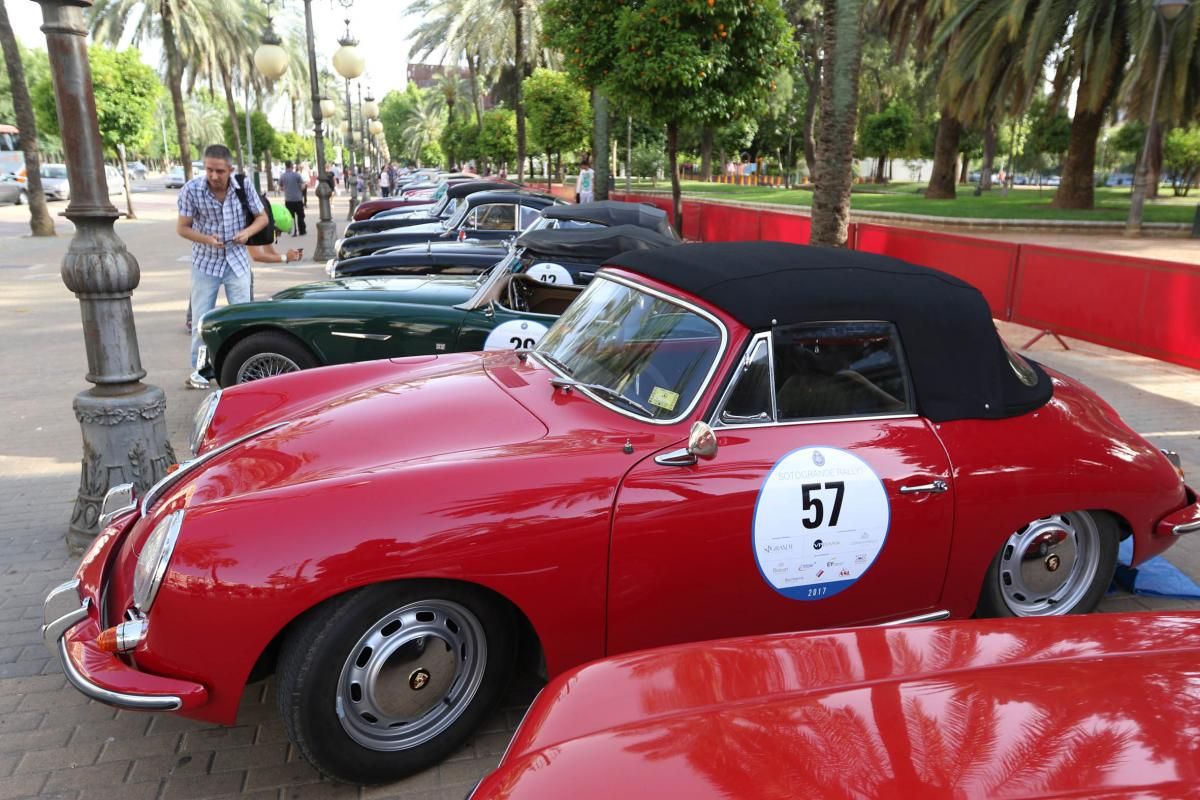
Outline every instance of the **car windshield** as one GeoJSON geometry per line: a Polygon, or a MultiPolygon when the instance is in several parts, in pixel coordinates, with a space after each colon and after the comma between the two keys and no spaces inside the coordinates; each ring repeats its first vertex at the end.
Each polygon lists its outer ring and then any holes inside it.
{"type": "Polygon", "coordinates": [[[461,207],[457,209],[453,215],[442,222],[443,228],[447,230],[453,230],[458,228],[467,215],[470,209],[469,204],[464,202],[461,207]]]}
{"type": "Polygon", "coordinates": [[[724,331],[715,320],[658,295],[602,276],[592,282],[565,312],[537,346],[536,354],[566,377],[595,388],[592,393],[599,401],[634,416],[659,421],[674,421],[691,411],[710,377],[723,347],[724,331]]]}
{"type": "Polygon", "coordinates": [[[53,179],[64,179],[68,176],[65,167],[66,166],[48,165],[42,167],[41,172],[42,177],[53,179]]]}

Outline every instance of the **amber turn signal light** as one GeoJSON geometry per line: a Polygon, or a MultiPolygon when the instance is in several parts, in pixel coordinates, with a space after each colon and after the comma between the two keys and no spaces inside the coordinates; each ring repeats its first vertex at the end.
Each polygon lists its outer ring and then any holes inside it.
{"type": "Polygon", "coordinates": [[[96,640],[97,645],[102,651],[115,653],[132,651],[139,644],[144,637],[148,627],[146,619],[134,619],[106,629],[99,634],[96,640]]]}

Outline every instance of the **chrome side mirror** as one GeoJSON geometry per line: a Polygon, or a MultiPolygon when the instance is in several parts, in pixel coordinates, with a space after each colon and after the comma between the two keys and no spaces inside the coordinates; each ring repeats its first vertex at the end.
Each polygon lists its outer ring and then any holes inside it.
{"type": "Polygon", "coordinates": [[[712,459],[716,454],[718,449],[717,436],[709,425],[701,421],[696,421],[691,427],[688,439],[687,449],[688,453],[699,458],[712,459]]]}

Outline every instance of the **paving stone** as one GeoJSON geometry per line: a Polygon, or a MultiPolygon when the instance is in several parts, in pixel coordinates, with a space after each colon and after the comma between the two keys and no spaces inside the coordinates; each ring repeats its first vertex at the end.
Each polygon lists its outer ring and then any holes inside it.
{"type": "Polygon", "coordinates": [[[211,769],[212,773],[233,770],[242,770],[282,765],[288,762],[288,744],[280,742],[217,751],[211,769]]]}
{"type": "Polygon", "coordinates": [[[46,784],[47,774],[18,775],[0,779],[0,800],[8,800],[12,798],[32,797],[40,795],[42,787],[46,784]]]}
{"type": "Polygon", "coordinates": [[[169,755],[137,758],[133,762],[133,769],[127,780],[141,782],[176,777],[202,775],[207,774],[213,758],[213,752],[181,753],[169,755]]]}
{"type": "Polygon", "coordinates": [[[24,731],[7,734],[0,734],[0,753],[23,752],[65,746],[74,731],[68,728],[24,731]]]}
{"type": "Polygon", "coordinates": [[[321,780],[321,776],[315,769],[305,762],[301,761],[266,767],[250,769],[247,773],[246,790],[254,790],[275,787],[290,786],[300,784],[316,783],[321,780]]]}
{"type": "Polygon", "coordinates": [[[79,793],[80,800],[156,800],[161,790],[161,785],[158,781],[129,784],[125,784],[106,786],[101,785],[85,787],[79,793]]]}
{"type": "Polygon", "coordinates": [[[325,780],[320,783],[316,783],[285,787],[282,791],[281,797],[285,800],[352,800],[360,797],[360,787],[325,780]]]}
{"type": "Polygon", "coordinates": [[[176,754],[181,738],[181,734],[167,734],[156,736],[146,736],[108,741],[104,743],[103,748],[98,760],[102,762],[110,761],[140,759],[156,756],[165,756],[176,754]]]}
{"type": "Polygon", "coordinates": [[[196,731],[191,731],[185,734],[181,747],[181,751],[185,752],[193,750],[222,749],[246,746],[255,742],[255,728],[248,726],[226,728],[222,727],[211,727],[196,731]]]}
{"type": "Polygon", "coordinates": [[[72,743],[113,740],[144,736],[150,721],[149,717],[144,714],[140,717],[113,718],[92,722],[85,722],[76,726],[72,738],[72,743]]]}
{"type": "Polygon", "coordinates": [[[43,772],[62,768],[73,769],[94,764],[103,744],[96,742],[87,742],[66,747],[32,751],[24,754],[14,772],[18,774],[34,772],[43,772]]]}
{"type": "Polygon", "coordinates": [[[208,798],[224,795],[241,794],[245,774],[238,772],[230,772],[210,775],[202,775],[182,777],[173,777],[167,780],[161,796],[163,800],[191,800],[195,798],[208,798]]]}
{"type": "Polygon", "coordinates": [[[45,786],[46,790],[73,789],[81,789],[91,786],[121,784],[130,770],[130,762],[113,762],[73,768],[60,768],[51,773],[45,786]]]}

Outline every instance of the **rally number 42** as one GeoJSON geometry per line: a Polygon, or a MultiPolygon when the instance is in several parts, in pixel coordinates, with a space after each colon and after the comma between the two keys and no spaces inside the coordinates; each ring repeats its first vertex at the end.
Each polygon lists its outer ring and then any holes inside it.
{"type": "Polygon", "coordinates": [[[806,529],[815,529],[821,526],[825,520],[825,502],[814,493],[832,491],[834,494],[828,524],[831,528],[838,524],[845,490],[845,485],[843,481],[831,481],[823,484],[819,483],[806,483],[801,486],[802,498],[802,508],[806,515],[801,521],[806,529]]]}

